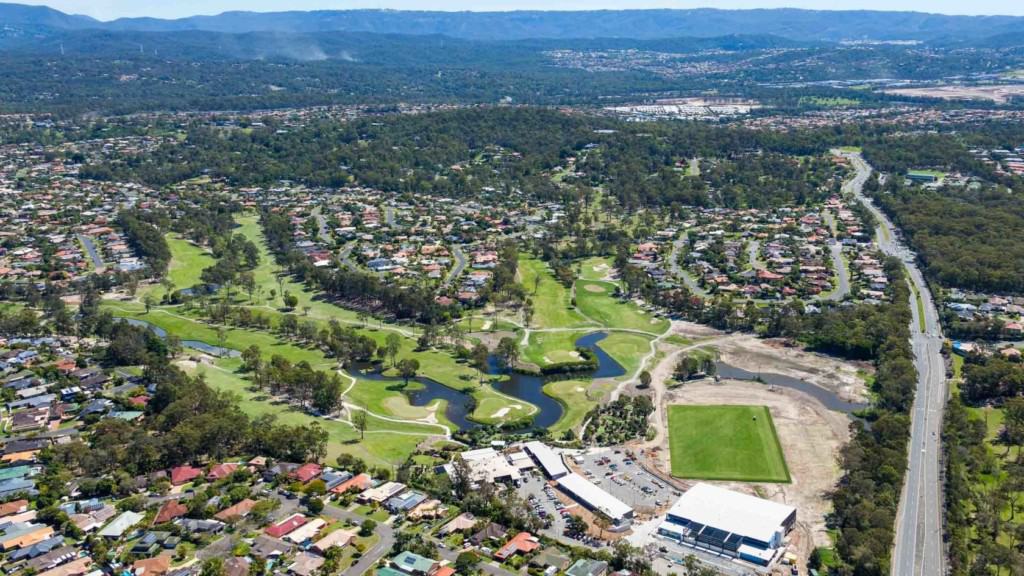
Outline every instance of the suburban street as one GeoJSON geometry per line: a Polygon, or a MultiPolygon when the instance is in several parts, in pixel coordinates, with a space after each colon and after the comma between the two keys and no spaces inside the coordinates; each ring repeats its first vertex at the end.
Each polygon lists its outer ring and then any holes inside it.
{"type": "Polygon", "coordinates": [[[452,268],[451,268],[444,281],[445,285],[449,285],[457,279],[461,275],[467,264],[467,259],[460,245],[454,244],[452,246],[452,254],[456,261],[452,268]]]}
{"type": "Polygon", "coordinates": [[[94,268],[97,273],[103,272],[105,268],[103,260],[98,251],[92,238],[78,233],[77,238],[86,249],[91,260],[92,260],[94,268]]]}
{"type": "Polygon", "coordinates": [[[847,184],[847,191],[852,192],[874,215],[879,225],[877,240],[882,251],[904,261],[910,281],[923,305],[923,327],[917,302],[910,303],[913,316],[911,331],[918,382],[912,413],[912,426],[907,470],[897,518],[891,573],[895,576],[932,576],[945,574],[945,560],[942,542],[942,502],[940,469],[942,416],[947,396],[944,362],[941,355],[942,337],[938,314],[927,285],[911,251],[899,241],[895,226],[861,191],[871,172],[870,166],[857,154],[846,154],[857,170],[857,176],[847,184]]]}

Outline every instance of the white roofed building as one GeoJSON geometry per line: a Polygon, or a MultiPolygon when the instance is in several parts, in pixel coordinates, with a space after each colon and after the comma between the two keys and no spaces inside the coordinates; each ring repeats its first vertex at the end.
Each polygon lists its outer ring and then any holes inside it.
{"type": "Polygon", "coordinates": [[[612,521],[611,531],[622,531],[628,529],[632,522],[634,512],[631,507],[606,491],[583,477],[575,473],[570,473],[557,480],[559,488],[574,498],[587,508],[603,515],[612,521]]]}
{"type": "Polygon", "coordinates": [[[669,511],[665,520],[658,528],[658,535],[687,545],[729,555],[764,566],[769,565],[783,546],[785,537],[796,522],[796,508],[786,505],[702,483],[698,483],[679,498],[669,511]]]}

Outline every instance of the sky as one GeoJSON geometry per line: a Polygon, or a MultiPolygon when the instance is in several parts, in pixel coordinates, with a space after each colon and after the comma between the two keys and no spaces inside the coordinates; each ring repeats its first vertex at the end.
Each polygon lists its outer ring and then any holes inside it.
{"type": "Polygon", "coordinates": [[[908,10],[952,14],[987,15],[1024,15],[1024,0],[976,0],[969,2],[962,0],[606,0],[304,0],[172,0],[5,0],[19,3],[47,5],[67,13],[84,14],[103,20],[125,17],[146,16],[165,18],[174,18],[200,14],[214,14],[231,10],[270,11],[332,9],[378,8],[409,10],[490,11],[521,10],[562,10],[652,8],[686,8],[709,7],[733,9],[792,7],[796,8],[825,9],[908,10]]]}

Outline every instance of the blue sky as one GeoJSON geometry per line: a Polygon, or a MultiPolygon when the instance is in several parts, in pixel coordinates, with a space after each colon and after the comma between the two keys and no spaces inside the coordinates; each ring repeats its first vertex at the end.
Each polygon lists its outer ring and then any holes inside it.
{"type": "Polygon", "coordinates": [[[29,4],[44,4],[69,13],[85,14],[105,20],[125,16],[149,16],[171,18],[199,14],[213,14],[229,10],[247,10],[258,11],[375,8],[434,10],[472,10],[476,11],[530,9],[550,10],[615,9],[632,8],[689,8],[702,7],[731,8],[766,8],[787,7],[829,9],[911,10],[952,14],[991,14],[1024,15],[1024,0],[975,0],[969,3],[962,0],[699,0],[408,0],[291,0],[286,2],[269,0],[100,0],[19,0],[29,4]]]}

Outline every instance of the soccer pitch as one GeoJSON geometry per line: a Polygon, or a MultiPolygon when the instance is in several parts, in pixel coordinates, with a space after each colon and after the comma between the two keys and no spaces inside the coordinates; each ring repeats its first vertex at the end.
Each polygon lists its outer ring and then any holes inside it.
{"type": "Polygon", "coordinates": [[[694,479],[789,483],[790,477],[770,413],[765,406],[719,405],[669,405],[669,438],[672,474],[677,477],[694,479]]]}

